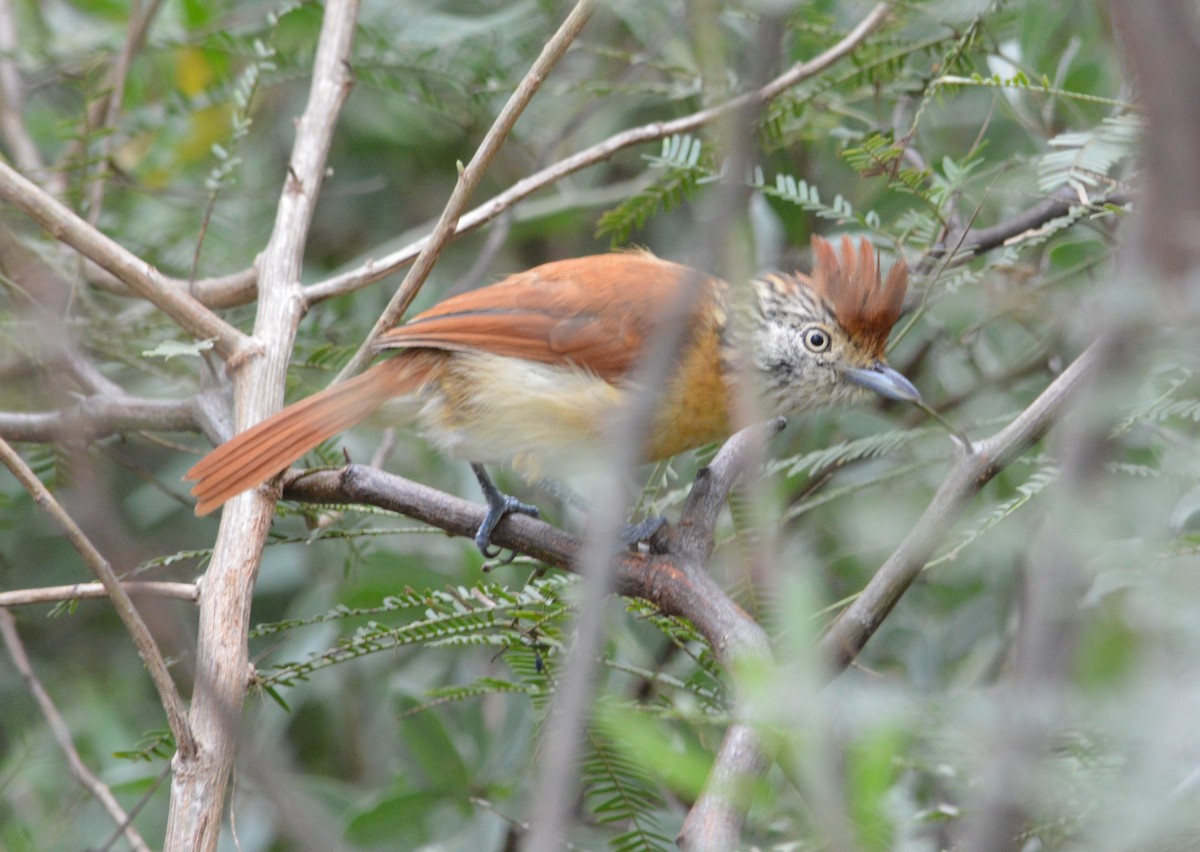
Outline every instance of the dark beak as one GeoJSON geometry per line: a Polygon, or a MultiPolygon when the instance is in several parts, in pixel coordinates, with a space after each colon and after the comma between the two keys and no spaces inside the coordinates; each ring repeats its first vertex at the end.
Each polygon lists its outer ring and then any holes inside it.
{"type": "Polygon", "coordinates": [[[921,395],[915,386],[901,374],[880,360],[873,365],[865,368],[849,367],[842,370],[847,381],[874,392],[888,399],[902,402],[921,403],[921,395]]]}

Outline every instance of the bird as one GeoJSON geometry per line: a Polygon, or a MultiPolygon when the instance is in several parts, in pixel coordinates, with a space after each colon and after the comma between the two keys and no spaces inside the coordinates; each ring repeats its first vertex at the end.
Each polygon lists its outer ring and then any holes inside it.
{"type": "Polygon", "coordinates": [[[902,310],[909,274],[901,257],[883,280],[873,245],[843,236],[839,245],[814,236],[812,273],[769,273],[754,278],[744,299],[725,281],[644,251],[618,252],[552,261],[447,299],[379,336],[375,349],[386,356],[358,375],[293,403],[212,450],[185,474],[196,500],[196,515],[208,514],[233,496],[273,478],[314,447],[364,420],[389,400],[401,399],[420,433],[448,455],[470,461],[489,508],[474,541],[487,558],[496,554],[489,537],[505,515],[514,512],[536,515],[538,509],[498,490],[483,465],[507,462],[532,481],[602,442],[605,426],[637,393],[638,366],[664,329],[668,314],[686,304],[682,342],[667,381],[653,392],[654,410],[641,446],[641,461],[656,461],[727,438],[733,431],[733,394],[750,376],[756,377],[766,414],[794,415],[828,405],[853,403],[873,393],[895,401],[922,403],[918,389],[884,359],[888,337],[902,310]]]}

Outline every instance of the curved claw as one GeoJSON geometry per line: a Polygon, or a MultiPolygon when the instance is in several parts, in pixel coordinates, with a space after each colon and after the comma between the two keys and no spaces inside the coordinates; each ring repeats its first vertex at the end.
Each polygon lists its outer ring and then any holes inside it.
{"type": "MultiPolygon", "coordinates": [[[[492,482],[481,465],[471,464],[479,482],[488,506],[488,510],[474,537],[475,544],[486,559],[496,559],[504,550],[491,544],[491,536],[497,526],[506,515],[512,513],[525,514],[536,518],[540,516],[540,511],[535,505],[525,503],[510,495],[504,494],[492,482]]],[[[516,557],[516,552],[510,552],[509,556],[501,561],[501,565],[511,563],[516,557]]]]}

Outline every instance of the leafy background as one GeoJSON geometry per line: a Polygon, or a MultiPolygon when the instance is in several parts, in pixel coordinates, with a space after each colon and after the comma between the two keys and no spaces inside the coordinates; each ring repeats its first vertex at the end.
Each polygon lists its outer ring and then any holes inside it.
{"type": "MultiPolygon", "coordinates": [[[[1002,223],[1059,190],[1098,198],[1127,187],[1140,130],[1103,8],[1091,2],[904,2],[853,57],[773,101],[756,136],[753,202],[735,217],[736,265],[805,267],[810,234],[865,233],[891,258],[902,251],[915,269],[911,302],[890,358],[954,424],[982,436],[1012,419],[1094,335],[1104,305],[1137,304],[1137,281],[1109,281],[1122,206],[1082,209],[977,257],[950,264],[934,250],[966,226],[1002,223]]],[[[773,443],[768,500],[736,502],[712,569],[776,638],[777,666],[749,679],[779,761],[756,790],[745,843],[774,849],[939,849],[950,844],[1002,744],[992,734],[1006,709],[995,688],[1010,667],[1042,521],[1053,510],[1062,446],[1040,444],[992,481],[850,672],[825,689],[812,641],[915,523],[944,474],[953,449],[943,429],[900,407],[873,406],[806,417],[773,443]],[[753,561],[759,540],[777,544],[774,573],[753,561]]],[[[380,513],[351,509],[324,520],[283,505],[260,575],[251,648],[259,697],[247,706],[247,745],[233,786],[233,831],[240,849],[292,848],[300,814],[352,848],[504,848],[530,810],[528,781],[565,642],[574,581],[523,560],[483,576],[473,545],[380,513]]],[[[266,241],[321,17],[316,3],[164,3],[130,73],[119,123],[106,135],[82,120],[126,34],[127,2],[17,2],[20,65],[31,87],[24,119],[77,209],[128,248],[175,276],[207,276],[246,268],[266,241]],[[91,193],[99,176],[107,181],[101,209],[91,193]]],[[[1114,386],[1109,460],[1094,503],[1072,516],[1088,580],[1052,753],[1022,782],[1040,791],[1025,848],[1195,848],[1195,709],[1197,464],[1195,353],[1184,330],[1134,354],[1136,381],[1114,386]]],[[[549,1],[365,3],[354,48],[355,88],[341,120],[306,259],[306,281],[318,281],[425,234],[493,116],[564,12],[549,1]]],[[[588,731],[576,841],[581,848],[669,848],[728,721],[728,683],[690,627],[635,601],[612,600],[600,687],[588,731]]],[[[758,4],[618,0],[604,5],[508,139],[477,200],[608,134],[715,103],[744,86],[758,4]]],[[[416,306],[540,262],[635,244],[686,261],[700,206],[726,174],[724,139],[704,132],[626,151],[543,192],[447,249],[416,306]]],[[[147,796],[136,823],[150,839],[163,832],[169,755],[161,709],[120,624],[103,602],[16,610],[22,639],[84,758],[130,808],[147,796]]],[[[143,304],[108,292],[17,214],[2,212],[6,240],[49,260],[74,287],[65,294],[5,275],[2,292],[0,408],[29,411],[63,404],[42,311],[54,316],[110,378],[136,394],[174,398],[194,391],[202,372],[174,326],[143,304]]],[[[205,447],[198,436],[132,434],[87,445],[25,446],[26,455],[120,569],[142,577],[191,579],[201,574],[216,521],[193,519],[179,476],[205,447]]],[[[0,666],[0,845],[10,849],[98,848],[115,829],[74,782],[20,677],[0,666]]],[[[75,554],[11,480],[0,479],[0,584],[11,589],[85,580],[75,554]]],[[[317,305],[302,324],[288,398],[319,388],[356,347],[396,282],[392,280],[317,305]]],[[[783,41],[790,62],[825,49],[869,9],[861,2],[795,2],[783,41]]],[[[474,495],[470,474],[401,432],[388,466],[456,494],[474,495]]],[[[191,604],[147,603],[152,625],[185,673],[196,619],[191,604]]],[[[698,462],[686,457],[648,473],[646,508],[672,513],[698,462]]],[[[313,462],[369,458],[381,441],[378,423],[324,448],[313,462]]],[[[253,309],[240,306],[227,317],[247,329],[253,309]]]]}

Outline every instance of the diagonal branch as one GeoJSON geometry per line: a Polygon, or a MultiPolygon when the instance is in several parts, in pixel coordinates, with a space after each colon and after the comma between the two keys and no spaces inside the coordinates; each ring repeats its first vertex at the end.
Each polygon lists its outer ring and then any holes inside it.
{"type": "Polygon", "coordinates": [[[0,635],[18,672],[38,705],[55,740],[65,757],[71,773],[80,784],[93,796],[116,823],[134,852],[149,852],[150,848],[133,825],[129,816],[107,786],[85,764],[74,745],[69,727],[35,673],[26,654],[13,617],[6,609],[0,608],[0,635]]]}
{"type": "Polygon", "coordinates": [[[13,474],[35,501],[65,533],[67,539],[82,557],[86,565],[105,587],[116,611],[128,630],[149,673],[165,711],[180,754],[190,756],[195,752],[196,746],[181,698],[172,679],[165,660],[146,625],[108,562],[44,485],[7,442],[0,438],[0,460],[13,474]]]}
{"type": "Polygon", "coordinates": [[[16,16],[13,0],[0,0],[0,132],[11,150],[13,159],[21,170],[45,180],[45,165],[40,152],[28,131],[24,119],[24,107],[25,103],[23,83],[17,61],[18,52],[16,16]]]}
{"type": "Polygon", "coordinates": [[[236,328],[219,317],[184,291],[171,285],[160,271],[96,229],[34,183],[0,159],[0,199],[19,209],[49,231],[56,239],[69,245],[115,275],[135,292],[156,306],[198,340],[213,339],[216,350],[226,359],[244,356],[251,345],[249,338],[236,328]]]}
{"type": "Polygon", "coordinates": [[[1097,344],[1093,344],[1065,370],[1014,420],[994,435],[974,443],[972,452],[958,454],[944,480],[919,521],[854,601],[833,623],[821,641],[821,646],[836,673],[850,665],[902,596],[916,579],[953,522],[977,493],[996,475],[1035,442],[1041,439],[1062,414],[1065,406],[1084,381],[1095,364],[1097,344]]]}

